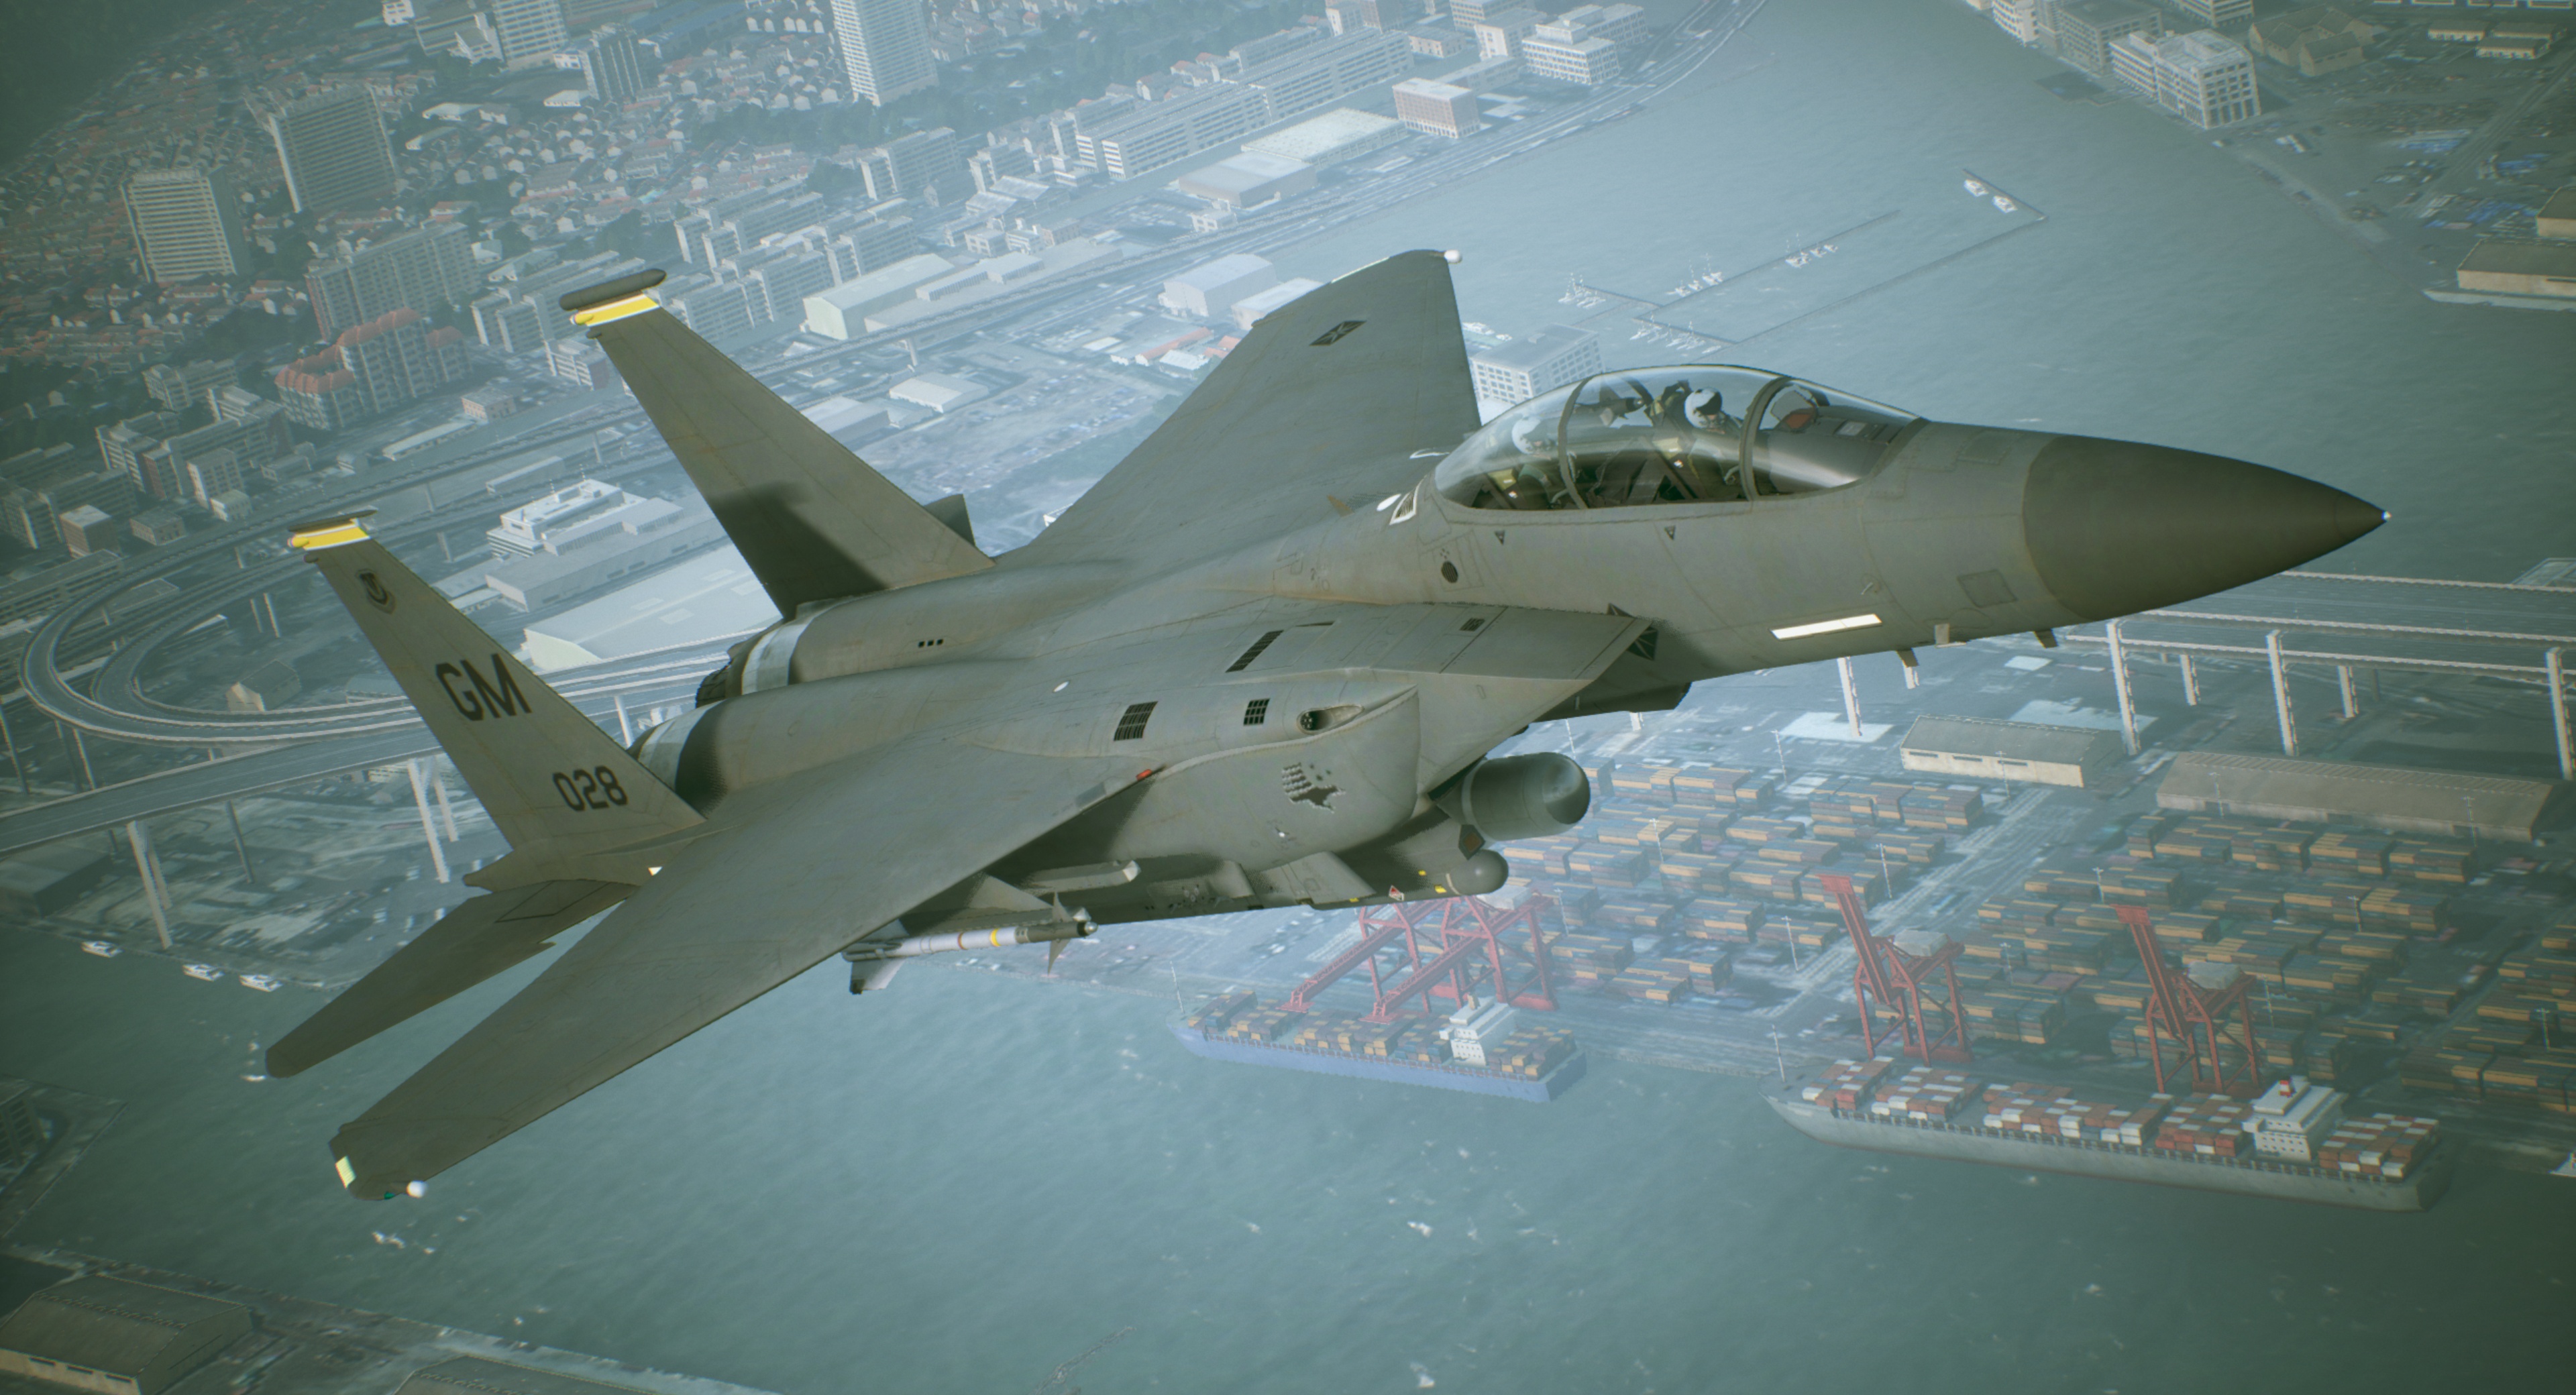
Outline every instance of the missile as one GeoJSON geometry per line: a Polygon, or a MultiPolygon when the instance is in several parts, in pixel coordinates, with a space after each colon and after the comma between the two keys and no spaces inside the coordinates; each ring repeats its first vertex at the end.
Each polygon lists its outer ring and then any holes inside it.
{"type": "Polygon", "coordinates": [[[1088,919],[1070,919],[1019,926],[910,936],[889,942],[864,942],[846,953],[854,959],[900,959],[953,951],[1048,943],[1059,943],[1091,935],[1097,929],[1088,919]]]}
{"type": "Polygon", "coordinates": [[[851,992],[855,994],[886,985],[905,960],[938,953],[1045,943],[1049,948],[1047,967],[1051,973],[1066,943],[1092,935],[1097,929],[1086,912],[1078,911],[1070,918],[1032,923],[904,936],[890,940],[864,940],[842,951],[851,968],[851,992]]]}

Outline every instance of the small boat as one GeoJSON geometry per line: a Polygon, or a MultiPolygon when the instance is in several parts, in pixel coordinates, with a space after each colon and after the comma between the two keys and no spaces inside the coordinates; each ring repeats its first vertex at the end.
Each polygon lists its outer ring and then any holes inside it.
{"type": "Polygon", "coordinates": [[[2576,1178],[2576,1151],[2571,1151],[2568,1157],[2558,1166],[2550,1171],[2548,1175],[2571,1178],[2576,1178]]]}
{"type": "Polygon", "coordinates": [[[1991,192],[1987,186],[1977,179],[1971,178],[1964,181],[1964,188],[1973,196],[1981,198],[1987,197],[1991,192]]]}
{"type": "Polygon", "coordinates": [[[224,972],[215,966],[203,964],[184,965],[183,970],[189,977],[206,982],[221,982],[225,976],[224,972]]]}
{"type": "Polygon", "coordinates": [[[280,981],[272,976],[264,974],[240,974],[237,980],[244,986],[262,992],[273,992],[282,986],[280,981]]]}
{"type": "Polygon", "coordinates": [[[84,952],[103,958],[114,958],[121,954],[122,948],[110,942],[99,940],[90,940],[81,942],[84,952]]]}
{"type": "Polygon", "coordinates": [[[2007,196],[1999,194],[1993,197],[1992,202],[1999,212],[2010,213],[2018,210],[2018,205],[2007,196]]]}

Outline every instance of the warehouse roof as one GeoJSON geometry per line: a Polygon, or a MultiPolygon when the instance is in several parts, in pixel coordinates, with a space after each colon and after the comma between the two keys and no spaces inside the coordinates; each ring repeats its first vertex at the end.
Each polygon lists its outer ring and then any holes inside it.
{"type": "Polygon", "coordinates": [[[757,630],[779,619],[778,611],[737,550],[728,543],[673,565],[601,597],[525,628],[525,652],[530,666],[540,673],[757,630]]]}
{"type": "Polygon", "coordinates": [[[407,1378],[394,1395],[614,1395],[634,1389],[512,1364],[473,1357],[458,1357],[418,1371],[407,1378]]]}
{"type": "Polygon", "coordinates": [[[238,1304],[101,1276],[71,1279],[38,1292],[0,1324],[0,1349],[136,1379],[183,1347],[212,1349],[218,1337],[224,1345],[250,1328],[250,1311],[238,1304]]]}
{"type": "Polygon", "coordinates": [[[2532,275],[2561,278],[2576,278],[2576,245],[2544,242],[2518,242],[2492,238],[2480,238],[2460,265],[2463,271],[2532,275]]]}
{"type": "Polygon", "coordinates": [[[1324,164],[1374,150],[1403,137],[1406,129],[1394,118],[1342,107],[1265,136],[1245,142],[1243,150],[1310,164],[1324,164]]]}
{"type": "Polygon", "coordinates": [[[2160,807],[2314,821],[2340,817],[2390,829],[2444,833],[2472,824],[2482,836],[2528,842],[2565,785],[2555,782],[2318,760],[2193,751],[2180,756],[2170,765],[2157,793],[2160,807]]]}
{"type": "Polygon", "coordinates": [[[2123,750],[2118,736],[2095,729],[2046,724],[1948,716],[1918,717],[1901,744],[1903,749],[1947,754],[2076,765],[2094,764],[2119,758],[2123,750]]]}

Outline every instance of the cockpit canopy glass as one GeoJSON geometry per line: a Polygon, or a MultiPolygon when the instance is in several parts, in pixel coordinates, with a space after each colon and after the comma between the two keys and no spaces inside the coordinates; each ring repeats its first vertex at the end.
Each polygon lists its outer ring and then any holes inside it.
{"type": "Polygon", "coordinates": [[[1591,377],[1510,408],[1446,457],[1434,471],[1434,485],[1446,499],[1468,507],[1511,510],[1599,509],[1675,503],[1738,501],[1837,488],[1874,472],[1895,437],[1917,419],[1908,413],[1762,370],[1722,365],[1624,371],[1591,377]]]}

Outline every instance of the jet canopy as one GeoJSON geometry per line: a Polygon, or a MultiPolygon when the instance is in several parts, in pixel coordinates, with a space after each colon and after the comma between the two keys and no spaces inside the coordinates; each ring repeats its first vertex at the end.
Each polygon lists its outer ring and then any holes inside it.
{"type": "Polygon", "coordinates": [[[1601,509],[1661,504],[1740,501],[1839,488],[1872,474],[1897,436],[1918,419],[1909,413],[1765,370],[1731,366],[1682,366],[1600,374],[1523,402],[1487,424],[1435,467],[1433,484],[1446,499],[1466,507],[1503,510],[1601,509]]]}

